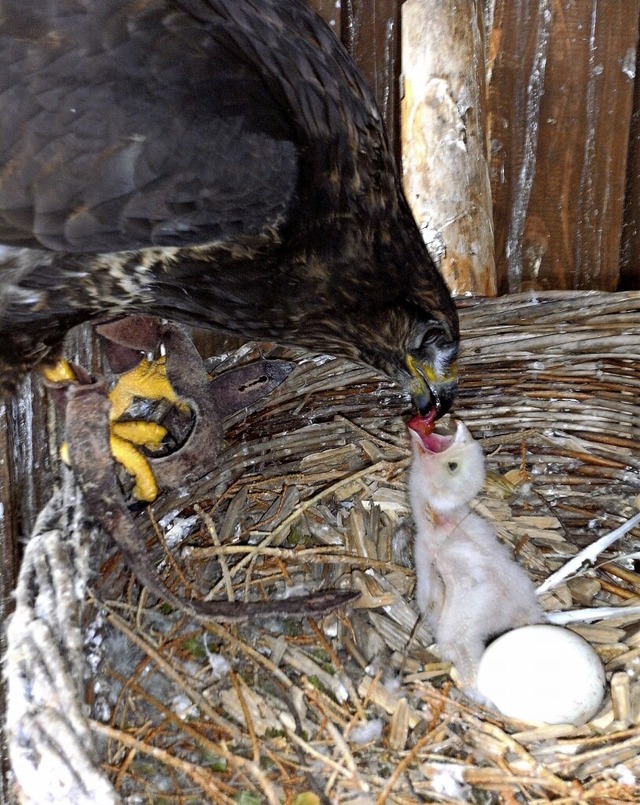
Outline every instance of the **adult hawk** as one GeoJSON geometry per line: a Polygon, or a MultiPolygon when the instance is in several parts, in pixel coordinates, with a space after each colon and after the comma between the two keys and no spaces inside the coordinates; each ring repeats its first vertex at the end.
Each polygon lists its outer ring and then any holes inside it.
{"type": "Polygon", "coordinates": [[[126,312],[150,314],[259,339],[274,340],[361,360],[397,379],[412,392],[420,410],[447,411],[455,395],[458,325],[455,307],[425,247],[405,199],[374,97],[345,50],[319,16],[296,0],[0,0],[0,242],[14,248],[0,266],[0,388],[10,392],[22,372],[55,357],[66,330],[80,322],[126,312]]]}

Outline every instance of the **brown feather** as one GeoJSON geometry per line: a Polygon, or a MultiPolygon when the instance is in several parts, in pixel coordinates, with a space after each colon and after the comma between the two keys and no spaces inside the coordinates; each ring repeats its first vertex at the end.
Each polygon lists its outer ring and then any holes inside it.
{"type": "Polygon", "coordinates": [[[454,304],[424,245],[404,197],[375,100],[351,59],[327,26],[301,2],[294,0],[153,0],[139,4],[116,0],[21,2],[3,0],[0,28],[0,87],[10,99],[0,120],[0,240],[11,246],[30,247],[0,266],[0,387],[11,388],[18,376],[56,349],[66,330],[78,322],[125,311],[152,314],[255,338],[268,338],[359,359],[408,384],[412,380],[405,363],[408,353],[443,377],[457,356],[458,324],[454,304]]]}

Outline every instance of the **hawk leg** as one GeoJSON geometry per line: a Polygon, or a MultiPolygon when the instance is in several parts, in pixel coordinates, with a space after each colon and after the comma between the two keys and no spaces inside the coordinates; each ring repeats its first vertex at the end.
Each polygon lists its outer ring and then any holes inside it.
{"type": "MultiPolygon", "coordinates": [[[[98,326],[97,330],[106,341],[106,352],[111,366],[121,373],[109,396],[110,445],[113,456],[135,480],[132,494],[139,500],[153,502],[160,488],[174,488],[211,469],[215,464],[222,437],[221,417],[248,406],[267,394],[284,380],[294,366],[290,362],[270,360],[260,361],[232,370],[211,379],[195,347],[182,328],[173,324],[164,324],[157,318],[132,316],[98,326]],[[164,445],[169,430],[159,422],[128,418],[131,407],[141,400],[145,406],[160,402],[160,416],[172,410],[180,415],[171,417],[181,436],[179,444],[166,455],[158,457],[157,453],[164,445]],[[144,354],[157,352],[162,344],[166,355],[150,361],[144,354]]],[[[80,368],[62,361],[45,372],[49,386],[60,388],[74,382],[91,382],[87,374],[80,368]]]]}

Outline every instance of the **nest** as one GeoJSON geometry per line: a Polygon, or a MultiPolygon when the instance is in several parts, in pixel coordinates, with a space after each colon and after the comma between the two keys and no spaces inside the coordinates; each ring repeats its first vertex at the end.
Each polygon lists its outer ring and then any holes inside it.
{"type": "MultiPolygon", "coordinates": [[[[138,529],[169,585],[183,596],[256,600],[334,586],[360,590],[357,605],[319,620],[273,618],[235,625],[200,625],[146,595],[103,537],[86,529],[70,478],[41,517],[33,539],[46,538],[47,554],[88,577],[88,545],[94,570],[86,595],[81,583],[56,594],[53,559],[37,575],[38,550],[22,572],[22,597],[33,625],[14,621],[7,664],[10,686],[9,729],[18,795],[23,801],[275,803],[556,802],[637,802],[640,752],[640,577],[635,564],[640,528],[634,529],[591,564],[541,598],[547,611],[618,608],[614,616],[571,625],[590,641],[604,661],[611,690],[600,713],[585,727],[532,725],[506,719],[469,701],[456,688],[425,627],[417,628],[405,483],[409,454],[405,424],[410,402],[389,383],[349,363],[270,347],[267,356],[295,358],[299,365],[282,386],[252,410],[226,420],[226,448],[215,471],[137,514],[138,529]],[[58,650],[62,681],[35,691],[40,660],[58,650]],[[37,636],[45,611],[34,591],[47,586],[50,617],[46,639],[37,636]],[[64,739],[42,724],[69,714],[64,739]],[[47,790],[36,787],[37,768],[47,766],[47,790]],[[80,636],[84,635],[85,674],[77,664],[80,636]]],[[[484,447],[489,471],[487,487],[476,503],[538,585],[598,537],[622,524],[640,509],[640,294],[550,293],[462,303],[461,391],[456,411],[484,447]]],[[[225,363],[266,354],[264,346],[244,348],[225,363]]]]}

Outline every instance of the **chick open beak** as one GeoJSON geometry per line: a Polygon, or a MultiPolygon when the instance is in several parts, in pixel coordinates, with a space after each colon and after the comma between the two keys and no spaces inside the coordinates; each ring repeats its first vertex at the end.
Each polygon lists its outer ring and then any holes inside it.
{"type": "Polygon", "coordinates": [[[421,363],[412,356],[407,356],[406,362],[412,376],[411,393],[418,412],[422,415],[427,415],[434,407],[436,411],[436,417],[439,418],[449,411],[456,397],[458,384],[457,365],[453,363],[446,374],[440,375],[435,372],[431,366],[421,363]]]}

